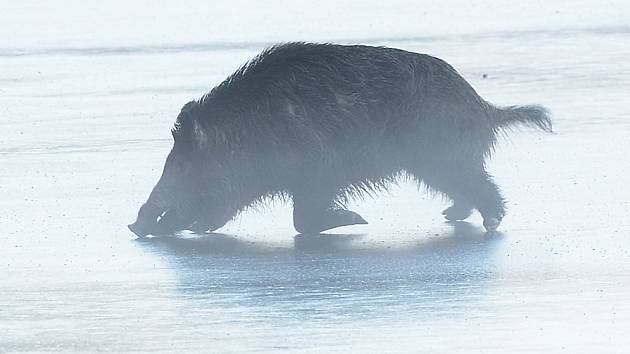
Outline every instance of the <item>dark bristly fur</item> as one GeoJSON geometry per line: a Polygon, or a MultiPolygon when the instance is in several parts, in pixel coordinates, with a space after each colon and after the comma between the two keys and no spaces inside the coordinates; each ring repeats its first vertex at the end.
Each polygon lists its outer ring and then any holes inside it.
{"type": "Polygon", "coordinates": [[[165,165],[163,175],[139,213],[138,220],[129,227],[138,235],[169,233],[184,229],[202,231],[218,229],[245,208],[267,197],[289,196],[293,199],[295,228],[301,232],[317,232],[343,225],[366,223],[359,215],[344,208],[346,198],[370,195],[388,187],[400,174],[407,174],[428,187],[451,198],[455,204],[444,212],[447,220],[465,219],[474,207],[479,210],[488,229],[494,229],[504,216],[504,204],[498,188],[484,169],[484,160],[493,149],[498,133],[518,123],[551,132],[551,123],[547,111],[539,106],[517,106],[498,108],[483,100],[465,80],[447,63],[431,56],[383,47],[301,43],[286,43],[268,48],[237,71],[199,100],[186,103],[177,119],[173,132],[175,143],[165,165]]]}

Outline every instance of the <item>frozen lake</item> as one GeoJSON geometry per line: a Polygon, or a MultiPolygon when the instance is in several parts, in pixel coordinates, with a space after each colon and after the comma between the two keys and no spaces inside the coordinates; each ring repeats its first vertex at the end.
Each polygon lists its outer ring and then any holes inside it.
{"type": "Polygon", "coordinates": [[[0,352],[103,351],[319,352],[337,350],[344,352],[630,352],[630,185],[630,60],[630,6],[624,1],[553,1],[509,6],[496,0],[473,2],[450,0],[420,6],[416,1],[287,2],[276,0],[260,4],[239,0],[224,6],[183,1],[159,6],[151,2],[118,0],[91,6],[82,1],[0,2],[0,352]],[[477,214],[467,222],[446,224],[439,213],[448,204],[403,181],[388,194],[351,205],[371,224],[337,229],[319,237],[295,236],[288,204],[278,204],[244,214],[215,234],[138,239],[126,229],[157,179],[171,145],[170,128],[183,103],[204,93],[268,44],[291,39],[384,45],[435,55],[453,64],[485,99],[500,105],[541,103],[553,111],[556,135],[521,130],[502,140],[488,167],[508,198],[508,213],[498,234],[485,234],[477,214]]]}

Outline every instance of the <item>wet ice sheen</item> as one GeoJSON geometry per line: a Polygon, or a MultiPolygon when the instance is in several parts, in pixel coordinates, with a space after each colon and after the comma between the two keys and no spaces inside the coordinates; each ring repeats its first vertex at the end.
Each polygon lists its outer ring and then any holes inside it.
{"type": "MultiPolygon", "coordinates": [[[[440,213],[447,203],[428,197],[404,181],[387,195],[351,206],[370,222],[368,226],[342,228],[321,237],[295,236],[288,206],[280,204],[242,215],[216,235],[136,239],[125,229],[158,176],[171,143],[169,130],[181,105],[206,91],[260,49],[267,39],[290,40],[286,19],[252,34],[226,24],[222,33],[202,31],[208,20],[182,10],[152,8],[149,16],[130,21],[108,7],[102,20],[116,18],[118,25],[108,32],[79,4],[71,9],[80,15],[66,27],[45,31],[28,21],[44,26],[57,18],[73,15],[27,3],[25,9],[12,4],[1,4],[2,33],[14,30],[0,48],[0,351],[257,351],[458,352],[629,352],[630,276],[628,158],[627,94],[630,81],[628,10],[622,1],[596,7],[583,0],[566,5],[559,1],[500,10],[492,0],[471,8],[457,1],[447,1],[448,14],[429,5],[423,10],[401,0],[387,7],[365,2],[347,18],[306,9],[310,17],[343,24],[341,28],[305,24],[299,39],[336,39],[387,45],[433,54],[451,62],[485,98],[497,104],[541,103],[553,110],[557,135],[515,131],[500,145],[489,166],[508,200],[508,215],[497,234],[484,234],[477,214],[467,223],[445,224],[440,213]],[[193,42],[183,20],[196,30],[193,42]],[[174,20],[167,15],[174,11],[187,12],[174,20]],[[162,19],[163,27],[151,26],[153,17],[162,19]],[[383,21],[370,26],[376,12],[383,21]],[[460,18],[458,29],[448,26],[460,18]]],[[[244,23],[256,24],[263,16],[253,10],[238,12],[244,23]]]]}

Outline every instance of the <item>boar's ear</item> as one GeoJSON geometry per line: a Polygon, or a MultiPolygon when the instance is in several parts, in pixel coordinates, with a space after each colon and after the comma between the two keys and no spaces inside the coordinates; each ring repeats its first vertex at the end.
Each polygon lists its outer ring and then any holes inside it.
{"type": "Polygon", "coordinates": [[[195,140],[200,148],[206,147],[209,141],[208,140],[208,135],[201,123],[196,119],[192,118],[191,120],[192,126],[192,136],[193,140],[195,140]]]}
{"type": "Polygon", "coordinates": [[[193,136],[192,125],[189,118],[184,116],[181,112],[172,130],[172,134],[174,139],[175,144],[182,147],[190,145],[194,138],[193,136]]]}
{"type": "Polygon", "coordinates": [[[193,139],[200,148],[205,148],[210,145],[214,148],[221,148],[227,146],[228,142],[228,138],[226,133],[224,130],[214,126],[211,124],[202,124],[197,118],[191,119],[192,131],[193,131],[192,135],[193,139]]]}
{"type": "Polygon", "coordinates": [[[215,148],[223,150],[227,148],[230,144],[230,139],[228,134],[225,129],[223,129],[220,127],[213,127],[210,131],[212,132],[208,135],[210,135],[212,142],[212,143],[215,148]]]}
{"type": "Polygon", "coordinates": [[[194,118],[193,109],[199,104],[195,101],[191,101],[184,105],[181,110],[177,118],[172,131],[173,137],[177,140],[187,140],[189,141],[194,139],[193,135],[194,131],[193,122],[194,118]]]}

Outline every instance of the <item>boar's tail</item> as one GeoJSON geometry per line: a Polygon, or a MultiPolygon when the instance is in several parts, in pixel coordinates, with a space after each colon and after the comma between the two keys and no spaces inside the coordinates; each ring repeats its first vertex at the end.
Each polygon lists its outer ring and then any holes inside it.
{"type": "Polygon", "coordinates": [[[546,108],[538,105],[528,105],[524,106],[511,106],[499,108],[493,107],[494,115],[497,128],[503,129],[507,129],[514,124],[519,124],[532,127],[537,128],[550,133],[552,132],[552,124],[549,112],[546,108]]]}

